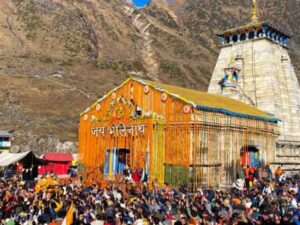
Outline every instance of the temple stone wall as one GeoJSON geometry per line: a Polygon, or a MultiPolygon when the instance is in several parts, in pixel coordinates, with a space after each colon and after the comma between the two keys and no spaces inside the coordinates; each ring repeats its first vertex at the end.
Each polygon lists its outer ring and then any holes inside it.
{"type": "MultiPolygon", "coordinates": [[[[223,189],[230,188],[236,179],[236,175],[241,168],[240,166],[241,160],[241,151],[243,147],[248,146],[256,146],[259,150],[259,158],[261,162],[265,165],[269,161],[275,161],[275,152],[269,149],[276,149],[276,144],[275,140],[276,136],[270,137],[266,136],[262,136],[258,134],[252,133],[248,140],[245,143],[243,131],[234,131],[230,132],[226,131],[221,131],[221,136],[222,140],[225,140],[218,150],[221,151],[216,154],[220,156],[217,162],[221,162],[221,166],[209,167],[198,167],[196,173],[201,175],[198,179],[203,187],[211,186],[223,189]]],[[[207,151],[203,152],[201,156],[209,163],[211,162],[209,158],[208,153],[213,149],[207,149],[207,151]]],[[[276,165],[273,165],[273,169],[276,170],[276,165]]]]}
{"type": "Polygon", "coordinates": [[[275,165],[283,164],[284,168],[290,171],[300,170],[299,160],[300,158],[300,90],[298,81],[296,75],[286,48],[281,46],[276,43],[264,38],[258,38],[250,40],[239,42],[228,45],[222,46],[220,54],[215,67],[209,87],[208,92],[225,96],[256,106],[262,110],[273,114],[282,121],[278,123],[280,135],[277,141],[277,147],[275,165]],[[219,84],[224,75],[224,69],[234,60],[241,70],[239,76],[238,87],[224,87],[223,90],[219,84]]]}

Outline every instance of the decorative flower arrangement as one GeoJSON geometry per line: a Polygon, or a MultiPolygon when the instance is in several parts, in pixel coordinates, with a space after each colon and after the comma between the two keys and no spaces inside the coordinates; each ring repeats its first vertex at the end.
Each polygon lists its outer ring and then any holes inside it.
{"type": "Polygon", "coordinates": [[[144,88],[144,93],[147,94],[150,92],[150,88],[147,84],[144,88]]]}
{"type": "Polygon", "coordinates": [[[161,98],[161,99],[164,103],[167,99],[168,97],[168,94],[166,93],[162,93],[161,98]]]}
{"type": "Polygon", "coordinates": [[[99,104],[96,105],[96,110],[99,111],[101,110],[101,105],[99,104]]]}
{"type": "Polygon", "coordinates": [[[186,115],[187,114],[191,112],[191,106],[189,105],[185,105],[183,109],[183,111],[186,115]]]}

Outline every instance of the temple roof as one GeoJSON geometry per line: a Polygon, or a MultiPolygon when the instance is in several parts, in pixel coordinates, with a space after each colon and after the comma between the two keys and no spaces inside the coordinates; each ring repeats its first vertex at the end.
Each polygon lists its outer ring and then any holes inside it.
{"type": "Polygon", "coordinates": [[[12,136],[9,132],[0,130],[0,137],[11,137],[12,136]]]}
{"type": "Polygon", "coordinates": [[[271,122],[278,122],[279,120],[270,114],[260,110],[257,108],[246,104],[236,100],[218,95],[208,93],[176,86],[150,81],[142,80],[131,78],[132,79],[142,83],[153,87],[158,90],[165,92],[173,96],[193,105],[196,109],[202,110],[213,111],[223,113],[228,115],[249,118],[271,122]]]}
{"type": "Polygon", "coordinates": [[[232,45],[233,43],[237,43],[246,41],[251,40],[255,40],[266,39],[283,47],[288,47],[288,41],[291,37],[291,36],[287,34],[278,28],[277,28],[270,23],[268,22],[252,22],[248,24],[247,25],[225,31],[219,34],[217,34],[217,36],[222,47],[223,46],[232,45]]]}
{"type": "Polygon", "coordinates": [[[258,29],[264,26],[267,26],[271,28],[275,31],[276,31],[289,38],[291,38],[291,36],[285,32],[275,26],[269,22],[267,21],[262,21],[264,22],[251,23],[247,24],[247,25],[231,29],[227,30],[217,34],[217,36],[220,36],[233,35],[237,33],[242,32],[245,30],[251,29],[253,30],[254,28],[258,29]]]}
{"type": "Polygon", "coordinates": [[[218,95],[208,93],[176,86],[140,79],[130,77],[124,82],[119,86],[115,88],[110,91],[81,114],[82,115],[86,113],[90,110],[98,103],[104,100],[114,92],[125,85],[131,81],[135,81],[153,88],[161,92],[164,92],[175,98],[176,98],[188,104],[190,104],[198,110],[219,112],[227,115],[246,118],[259,120],[276,123],[281,120],[276,118],[270,114],[260,110],[257,108],[246,104],[236,100],[218,95]]]}

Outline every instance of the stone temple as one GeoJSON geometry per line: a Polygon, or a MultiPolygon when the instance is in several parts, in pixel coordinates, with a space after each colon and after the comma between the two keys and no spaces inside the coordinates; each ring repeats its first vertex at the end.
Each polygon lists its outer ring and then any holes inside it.
{"type": "Polygon", "coordinates": [[[253,7],[252,22],[245,26],[229,30],[217,35],[221,46],[221,50],[209,86],[208,92],[232,98],[257,107],[260,109],[273,115],[280,120],[279,125],[279,134],[276,144],[275,160],[271,164],[275,167],[282,165],[285,170],[289,172],[300,171],[300,90],[298,81],[288,53],[288,43],[290,36],[268,22],[259,22],[257,15],[257,9],[256,0],[253,0],[253,7]]]}

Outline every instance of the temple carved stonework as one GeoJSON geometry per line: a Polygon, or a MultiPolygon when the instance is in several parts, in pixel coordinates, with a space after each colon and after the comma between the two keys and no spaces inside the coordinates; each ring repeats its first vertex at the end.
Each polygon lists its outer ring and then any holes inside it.
{"type": "Polygon", "coordinates": [[[288,39],[291,37],[267,22],[257,22],[253,21],[246,26],[226,31],[218,35],[221,47],[221,49],[212,77],[209,87],[208,92],[232,98],[257,107],[262,110],[275,115],[276,118],[280,119],[279,126],[280,135],[277,140],[276,159],[271,164],[275,167],[281,164],[288,171],[292,172],[300,169],[300,90],[297,78],[287,50],[288,39]]]}

